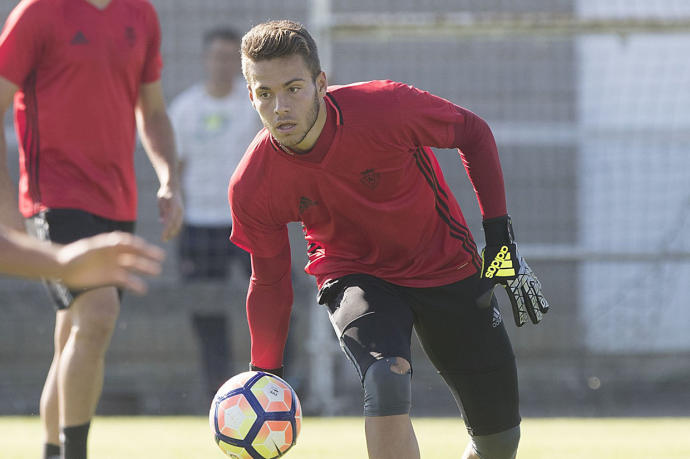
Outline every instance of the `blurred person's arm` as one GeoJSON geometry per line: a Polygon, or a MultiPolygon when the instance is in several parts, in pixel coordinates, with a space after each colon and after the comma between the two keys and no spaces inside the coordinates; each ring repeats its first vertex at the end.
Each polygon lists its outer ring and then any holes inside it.
{"type": "Polygon", "coordinates": [[[187,161],[187,154],[183,136],[182,135],[182,131],[184,124],[183,117],[183,109],[180,100],[180,94],[172,100],[167,111],[173,131],[173,136],[175,144],[175,150],[177,157],[177,174],[183,206],[185,205],[184,175],[186,171],[187,161]]]}
{"type": "Polygon", "coordinates": [[[141,293],[146,292],[146,284],[137,274],[156,275],[160,273],[164,253],[160,248],[146,243],[143,239],[127,233],[107,233],[83,239],[67,245],[60,245],[38,240],[12,229],[0,226],[0,273],[15,276],[34,279],[42,278],[57,279],[72,287],[87,288],[108,285],[115,285],[141,293]]]}
{"type": "Polygon", "coordinates": [[[178,169],[178,160],[176,152],[173,129],[167,111],[160,80],[155,82],[142,84],[136,110],[138,128],[142,143],[159,180],[160,187],[157,193],[160,219],[164,226],[162,238],[165,242],[175,236],[179,231],[183,216],[183,210],[178,169]]]}
{"type": "MultiPolygon", "coordinates": [[[[19,231],[25,231],[22,217],[18,210],[18,204],[16,190],[16,185],[10,176],[8,165],[7,146],[3,122],[0,129],[0,223],[19,231]]],[[[18,88],[15,84],[0,75],[0,121],[3,121],[6,114],[12,103],[13,97],[18,88]]]]}

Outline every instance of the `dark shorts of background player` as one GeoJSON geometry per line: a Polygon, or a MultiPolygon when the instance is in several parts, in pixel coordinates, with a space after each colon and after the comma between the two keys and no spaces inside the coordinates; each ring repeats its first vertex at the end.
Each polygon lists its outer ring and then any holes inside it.
{"type": "MultiPolygon", "coordinates": [[[[135,221],[116,221],[105,218],[77,209],[48,209],[29,218],[29,232],[39,239],[46,240],[61,244],[67,244],[88,237],[107,232],[117,231],[134,233],[135,221]]],[[[44,283],[58,310],[68,309],[75,298],[90,289],[70,289],[60,282],[46,280],[44,283]]],[[[122,297],[122,290],[118,289],[118,295],[122,297]]]]}
{"type": "Polygon", "coordinates": [[[225,226],[198,226],[185,223],[182,228],[179,238],[178,252],[179,258],[179,268],[181,277],[186,280],[213,279],[224,279],[233,260],[239,260],[248,275],[251,275],[251,263],[249,254],[229,241],[231,229],[229,225],[225,226]]]}
{"type": "Polygon", "coordinates": [[[514,354],[494,296],[491,308],[481,309],[475,305],[475,299],[481,294],[477,275],[449,285],[429,288],[412,288],[398,286],[368,275],[353,274],[326,283],[319,292],[318,301],[329,308],[330,318],[343,350],[354,365],[361,379],[370,365],[379,359],[397,356],[405,358],[411,363],[411,335],[414,328],[425,352],[449,387],[462,413],[470,435],[486,435],[503,431],[518,425],[521,419],[519,414],[517,372],[514,354]]]}

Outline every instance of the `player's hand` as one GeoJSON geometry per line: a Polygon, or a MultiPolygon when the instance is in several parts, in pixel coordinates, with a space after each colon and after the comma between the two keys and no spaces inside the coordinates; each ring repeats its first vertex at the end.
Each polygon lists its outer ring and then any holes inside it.
{"type": "Polygon", "coordinates": [[[548,312],[549,306],[542,292],[541,284],[524,259],[520,256],[515,243],[510,217],[506,216],[485,220],[483,223],[487,245],[482,252],[482,261],[481,278],[487,292],[478,299],[479,305],[490,302],[493,288],[497,283],[504,286],[512,306],[515,323],[519,327],[525,324],[528,318],[532,323],[537,324],[542,320],[544,313],[548,312]]]}
{"type": "Polygon", "coordinates": [[[148,286],[138,274],[151,275],[158,275],[161,271],[161,263],[165,256],[164,251],[158,247],[148,244],[144,240],[129,233],[113,232],[86,238],[64,246],[58,250],[57,258],[61,267],[60,278],[67,285],[77,288],[85,288],[114,285],[142,294],[146,292],[148,286]]]}
{"type": "Polygon", "coordinates": [[[159,213],[159,220],[163,225],[162,240],[167,241],[173,238],[179,233],[182,223],[184,213],[181,195],[179,191],[174,190],[169,186],[161,186],[157,194],[159,213]]]}
{"type": "Polygon", "coordinates": [[[281,367],[276,369],[265,369],[255,366],[254,365],[250,363],[249,367],[251,372],[252,371],[259,371],[272,374],[281,378],[283,378],[284,368],[285,367],[281,367]]]}

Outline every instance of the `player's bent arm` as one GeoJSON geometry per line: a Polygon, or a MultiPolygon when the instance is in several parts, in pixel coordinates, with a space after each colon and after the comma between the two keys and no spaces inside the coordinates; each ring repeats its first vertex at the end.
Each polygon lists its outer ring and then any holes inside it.
{"type": "Polygon", "coordinates": [[[455,126],[455,139],[454,146],[459,149],[467,174],[474,188],[482,215],[484,219],[493,218],[507,214],[507,210],[504,180],[495,139],[489,125],[480,117],[468,110],[458,107],[459,111],[463,114],[463,122],[455,126]]]}
{"type": "Polygon", "coordinates": [[[291,259],[289,242],[284,247],[277,256],[268,258],[252,256],[252,273],[247,298],[247,317],[251,338],[251,365],[269,370],[282,368],[284,350],[288,332],[293,299],[293,293],[291,277],[291,259]]]}
{"type": "MultiPolygon", "coordinates": [[[[8,166],[6,138],[5,138],[4,125],[0,130],[0,222],[9,227],[19,231],[24,231],[23,220],[18,210],[17,204],[16,185],[10,176],[8,166]]],[[[13,97],[18,88],[14,83],[0,76],[0,115],[3,119],[12,102],[13,97]]]]}
{"type": "Polygon", "coordinates": [[[59,279],[69,286],[77,288],[88,288],[109,285],[115,285],[141,293],[146,292],[146,285],[137,274],[156,275],[160,273],[164,253],[160,248],[150,245],[142,239],[127,233],[111,233],[94,236],[63,246],[37,240],[27,235],[6,227],[0,226],[0,273],[34,279],[42,278],[59,279]]]}
{"type": "Polygon", "coordinates": [[[160,217],[164,224],[163,240],[168,240],[176,235],[182,222],[183,212],[182,199],[180,195],[180,183],[178,169],[178,159],[176,151],[173,128],[167,110],[160,80],[154,82],[141,84],[136,110],[137,125],[143,146],[160,182],[158,194],[160,217]]]}

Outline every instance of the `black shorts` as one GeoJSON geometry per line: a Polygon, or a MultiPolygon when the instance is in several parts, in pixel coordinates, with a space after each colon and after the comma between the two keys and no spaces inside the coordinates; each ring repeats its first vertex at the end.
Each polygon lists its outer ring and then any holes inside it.
{"type": "MultiPolygon", "coordinates": [[[[29,218],[29,232],[39,239],[51,241],[60,244],[67,244],[88,237],[107,232],[118,231],[133,233],[135,225],[133,221],[118,221],[107,219],[78,209],[51,209],[41,212],[29,218]]],[[[76,297],[89,289],[70,289],[60,282],[46,280],[45,284],[58,310],[68,309],[76,297]]],[[[122,290],[118,290],[120,295],[122,290]]]]}
{"type": "Polygon", "coordinates": [[[479,278],[475,276],[450,285],[427,288],[401,287],[368,275],[354,274],[326,283],[319,292],[319,303],[326,305],[342,348],[355,367],[362,381],[369,366],[378,359],[399,356],[411,363],[411,336],[413,327],[425,352],[450,389],[463,415],[467,428],[471,435],[486,435],[512,428],[520,423],[516,362],[511,344],[503,324],[495,297],[490,308],[481,310],[474,302],[480,294],[479,278]]]}
{"type": "Polygon", "coordinates": [[[231,226],[207,227],[184,224],[181,230],[178,247],[179,253],[179,268],[181,277],[186,280],[205,279],[224,279],[227,275],[229,266],[233,260],[239,260],[248,277],[251,273],[251,263],[249,254],[229,241],[231,226]]]}

